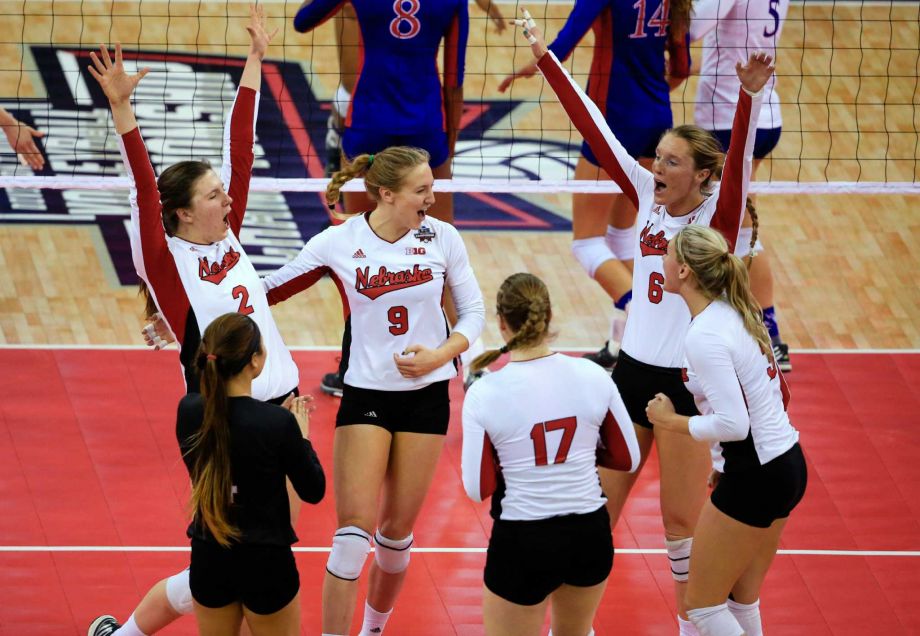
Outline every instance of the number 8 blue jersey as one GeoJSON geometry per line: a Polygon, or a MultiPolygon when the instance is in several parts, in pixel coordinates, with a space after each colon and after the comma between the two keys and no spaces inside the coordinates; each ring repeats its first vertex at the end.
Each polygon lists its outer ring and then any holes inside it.
{"type": "MultiPolygon", "coordinates": [[[[437,56],[440,45],[444,39],[444,84],[449,87],[462,86],[465,52],[469,29],[467,0],[351,0],[360,26],[360,68],[346,122],[347,127],[382,129],[396,134],[415,133],[435,130],[446,131],[446,124],[437,56]]],[[[297,11],[294,21],[295,30],[303,32],[311,30],[335,14],[345,2],[341,0],[314,0],[297,11]]]]}

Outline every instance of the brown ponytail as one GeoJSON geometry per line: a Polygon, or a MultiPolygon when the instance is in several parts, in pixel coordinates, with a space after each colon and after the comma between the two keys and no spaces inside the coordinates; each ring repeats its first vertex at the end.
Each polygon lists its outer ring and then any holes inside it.
{"type": "Polygon", "coordinates": [[[240,536],[239,530],[229,521],[229,512],[232,501],[232,479],[230,459],[230,437],[228,415],[227,381],[240,373],[261,349],[261,336],[257,325],[251,318],[238,313],[227,313],[215,319],[205,330],[197,358],[197,365],[201,374],[201,392],[204,399],[204,414],[202,426],[193,439],[188,453],[196,453],[192,474],[192,495],[190,505],[194,517],[207,528],[220,545],[227,547],[240,536]]]}
{"type": "Polygon", "coordinates": [[[409,171],[421,164],[430,162],[430,154],[423,149],[405,146],[393,146],[375,154],[361,154],[350,162],[346,162],[340,171],[334,173],[326,189],[326,202],[332,209],[340,198],[341,187],[353,178],[363,176],[365,181],[365,189],[369,197],[375,201],[380,201],[379,188],[386,188],[394,192],[400,190],[409,171]]]}
{"type": "Polygon", "coordinates": [[[549,292],[542,280],[529,273],[515,273],[504,280],[497,294],[497,312],[515,334],[502,348],[486,351],[475,359],[471,365],[471,371],[475,372],[489,365],[501,355],[518,348],[539,345],[548,335],[552,313],[549,292]]]}
{"type": "Polygon", "coordinates": [[[748,255],[743,259],[748,269],[752,266],[753,260],[756,254],[754,249],[758,238],[759,230],[759,218],[751,197],[747,195],[745,205],[747,214],[751,217],[752,223],[752,233],[750,242],[748,255]]]}
{"type": "Polygon", "coordinates": [[[693,273],[701,291],[707,298],[715,299],[724,295],[726,300],[742,317],[745,328],[758,343],[762,352],[769,356],[772,355],[772,348],[767,330],[763,323],[760,307],[750,290],[747,268],[741,260],[729,251],[727,242],[720,232],[709,227],[697,225],[688,225],[679,231],[672,240],[677,261],[688,266],[693,273]]]}

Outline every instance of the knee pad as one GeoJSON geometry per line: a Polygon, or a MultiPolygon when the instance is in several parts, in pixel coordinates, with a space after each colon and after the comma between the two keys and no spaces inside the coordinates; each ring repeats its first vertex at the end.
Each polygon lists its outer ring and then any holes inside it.
{"type": "Polygon", "coordinates": [[[633,260],[635,251],[636,240],[636,229],[635,225],[629,228],[621,229],[608,225],[605,237],[606,244],[618,260],[633,260]]]}
{"type": "Polygon", "coordinates": [[[337,88],[333,102],[334,107],[336,111],[341,118],[343,122],[347,116],[352,95],[349,92],[345,87],[340,84],[337,88]]]}
{"type": "Polygon", "coordinates": [[[689,562],[692,545],[692,537],[678,540],[665,540],[671,570],[674,580],[685,583],[688,579],[689,569],[689,562]]]}
{"type": "Polygon", "coordinates": [[[189,570],[188,568],[173,576],[169,577],[166,581],[166,595],[170,606],[178,613],[182,615],[187,615],[193,613],[194,609],[189,580],[189,570]]]}
{"type": "Polygon", "coordinates": [[[739,231],[738,239],[736,245],[734,253],[740,258],[744,258],[750,254],[755,256],[763,252],[764,249],[759,237],[755,241],[753,248],[751,246],[751,240],[753,236],[753,228],[750,227],[746,228],[742,227],[739,231]]]}
{"type": "Polygon", "coordinates": [[[593,238],[573,240],[571,247],[572,253],[590,277],[594,278],[596,271],[602,264],[608,260],[614,260],[616,257],[607,245],[604,237],[591,237],[593,238]]]}
{"type": "Polygon", "coordinates": [[[719,605],[688,610],[687,615],[702,636],[744,636],[744,631],[728,609],[725,603],[719,605]]]}
{"type": "Polygon", "coordinates": [[[411,548],[414,538],[412,533],[400,540],[395,540],[382,536],[378,529],[374,538],[376,546],[375,553],[375,560],[379,568],[386,573],[393,574],[403,572],[409,566],[411,548]]]}
{"type": "Polygon", "coordinates": [[[368,554],[370,550],[370,535],[360,528],[353,526],[338,528],[333,538],[332,545],[326,568],[329,573],[338,578],[345,580],[357,580],[361,573],[368,554]]]}

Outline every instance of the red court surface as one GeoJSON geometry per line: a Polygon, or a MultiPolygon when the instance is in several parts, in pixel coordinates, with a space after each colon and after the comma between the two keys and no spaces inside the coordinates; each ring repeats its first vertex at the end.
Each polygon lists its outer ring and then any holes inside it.
{"type": "MultiPolygon", "coordinates": [[[[93,617],[109,612],[124,620],[150,585],[187,565],[185,530],[188,481],[174,438],[174,410],[182,389],[176,353],[133,350],[1,349],[0,362],[0,634],[82,635],[93,617]]],[[[920,634],[920,354],[808,354],[796,353],[791,375],[793,423],[800,429],[810,472],[807,496],[792,517],[761,597],[764,623],[767,634],[920,634]]],[[[491,522],[485,506],[469,502],[459,481],[461,384],[453,383],[454,417],[434,485],[415,531],[417,542],[405,589],[387,629],[389,635],[482,634],[480,603],[484,551],[491,522]]],[[[663,550],[655,464],[652,460],[638,482],[614,535],[619,554],[595,625],[598,636],[677,634],[670,576],[663,550]]],[[[319,634],[320,586],[334,521],[332,492],[319,507],[304,506],[298,529],[304,633],[319,634]]],[[[336,401],[315,391],[321,374],[332,367],[333,352],[296,352],[304,391],[318,395],[311,436],[330,476],[332,431],[336,401]]],[[[184,618],[162,634],[195,634],[194,619],[184,618]]]]}

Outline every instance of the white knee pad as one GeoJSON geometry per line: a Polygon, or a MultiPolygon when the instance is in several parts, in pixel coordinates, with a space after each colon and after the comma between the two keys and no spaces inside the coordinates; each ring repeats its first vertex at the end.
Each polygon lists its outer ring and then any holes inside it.
{"type": "Polygon", "coordinates": [[[385,537],[377,530],[374,538],[376,546],[375,553],[375,560],[379,568],[386,573],[393,574],[403,572],[409,566],[411,548],[414,538],[412,533],[400,540],[396,540],[385,537]]]}
{"type": "Polygon", "coordinates": [[[629,228],[623,229],[608,225],[605,237],[605,242],[617,259],[622,260],[632,260],[634,256],[637,239],[635,225],[629,228]]]}
{"type": "Polygon", "coordinates": [[[572,253],[589,276],[593,278],[598,268],[605,262],[616,258],[614,254],[607,245],[604,237],[591,237],[593,238],[573,240],[571,247],[572,253]]]}
{"type": "Polygon", "coordinates": [[[326,568],[330,574],[344,580],[358,580],[370,549],[370,535],[360,528],[353,526],[338,528],[333,538],[332,545],[326,568]]]}
{"type": "Polygon", "coordinates": [[[702,636],[744,636],[744,631],[728,609],[726,603],[721,605],[694,609],[687,611],[688,616],[702,636]]]}
{"type": "Polygon", "coordinates": [[[334,97],[333,104],[336,111],[343,120],[347,117],[349,105],[351,100],[351,95],[345,87],[341,85],[339,85],[334,97]]]}
{"type": "Polygon", "coordinates": [[[665,540],[671,570],[673,578],[679,582],[685,582],[688,580],[689,568],[689,562],[692,545],[692,537],[678,540],[665,540]]]}
{"type": "Polygon", "coordinates": [[[166,593],[167,599],[171,607],[179,614],[186,615],[193,613],[194,609],[192,595],[190,590],[189,575],[189,569],[187,568],[181,572],[168,578],[166,582],[166,593]]]}
{"type": "Polygon", "coordinates": [[[753,236],[753,228],[740,228],[734,254],[740,258],[743,258],[751,254],[755,256],[763,252],[763,246],[759,238],[757,238],[752,250],[751,245],[751,240],[753,236]]]}

